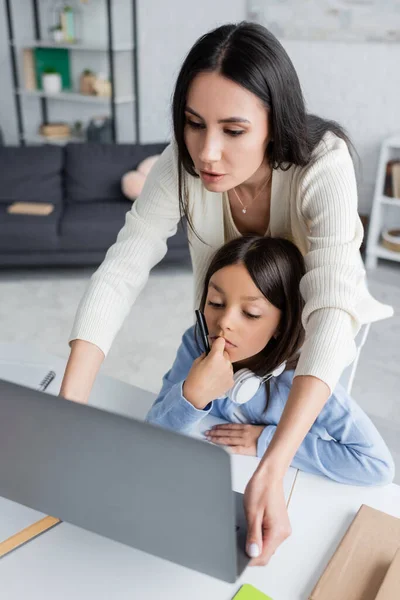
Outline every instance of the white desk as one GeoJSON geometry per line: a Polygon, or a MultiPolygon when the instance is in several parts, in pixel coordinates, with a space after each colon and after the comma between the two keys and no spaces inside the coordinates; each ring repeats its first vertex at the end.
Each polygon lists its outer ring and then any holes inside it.
{"type": "MultiPolygon", "coordinates": [[[[18,600],[28,596],[30,600],[103,599],[124,599],[203,600],[230,600],[243,583],[251,583],[276,600],[306,600],[337,544],[361,504],[365,503],[400,517],[400,486],[393,485],[382,488],[360,488],[336,484],[326,479],[300,473],[290,469],[285,479],[285,493],[287,500],[292,492],[288,510],[294,534],[280,548],[267,567],[248,568],[237,583],[232,585],[157,558],[65,523],[59,525],[6,556],[0,563],[1,589],[7,600],[18,600]]],[[[89,403],[139,418],[144,416],[155,395],[100,375],[89,403]]],[[[0,498],[0,539],[4,539],[15,532],[41,518],[42,514],[0,498]]],[[[48,391],[57,394],[65,360],[14,346],[13,350],[0,344],[0,378],[5,376],[1,366],[1,358],[5,355],[30,362],[32,357],[57,371],[57,378],[48,391]]],[[[254,457],[232,456],[233,488],[242,492],[257,463],[254,457]]],[[[13,379],[18,379],[18,371],[13,379]]]]}

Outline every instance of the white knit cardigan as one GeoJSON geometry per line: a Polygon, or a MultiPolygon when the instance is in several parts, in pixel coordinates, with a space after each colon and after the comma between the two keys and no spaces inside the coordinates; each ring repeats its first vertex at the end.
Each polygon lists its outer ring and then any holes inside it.
{"type": "MultiPolygon", "coordinates": [[[[354,337],[358,330],[362,316],[357,309],[365,289],[364,279],[365,275],[359,252],[363,231],[357,211],[357,190],[353,164],[345,142],[328,132],[315,150],[312,162],[305,167],[292,166],[286,171],[279,169],[273,171],[272,182],[269,236],[290,238],[305,256],[306,272],[300,287],[305,303],[302,319],[306,334],[304,343],[296,370],[296,375],[312,375],[322,380],[333,390],[345,366],[353,360],[355,353],[354,337]]],[[[146,283],[150,271],[166,254],[166,239],[175,234],[180,217],[178,199],[177,153],[175,144],[171,144],[166,149],[148,176],[143,191],[126,216],[126,221],[100,267],[94,274],[79,306],[70,339],[82,339],[95,344],[106,354],[136,298],[146,283]]],[[[196,304],[200,299],[204,276],[212,255],[224,242],[224,194],[207,191],[199,179],[187,175],[190,211],[195,229],[207,245],[202,242],[189,231],[190,248],[194,274],[196,304]]]]}

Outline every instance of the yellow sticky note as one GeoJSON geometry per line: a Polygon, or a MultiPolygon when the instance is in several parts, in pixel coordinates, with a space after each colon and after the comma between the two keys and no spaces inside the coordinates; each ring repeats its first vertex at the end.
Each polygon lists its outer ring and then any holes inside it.
{"type": "Polygon", "coordinates": [[[240,589],[237,593],[232,600],[272,600],[271,598],[251,585],[245,583],[240,589]]]}

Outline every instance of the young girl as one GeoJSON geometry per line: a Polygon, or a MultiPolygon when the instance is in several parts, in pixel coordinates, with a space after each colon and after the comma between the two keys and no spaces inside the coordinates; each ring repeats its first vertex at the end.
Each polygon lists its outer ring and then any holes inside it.
{"type": "MultiPolygon", "coordinates": [[[[235,239],[223,246],[215,255],[207,271],[201,305],[209,332],[210,354],[203,353],[194,326],[186,331],[171,370],[164,376],[162,390],[146,418],[149,422],[179,431],[187,431],[207,415],[211,414],[227,420],[229,424],[216,426],[207,432],[209,441],[231,447],[232,452],[262,457],[270,442],[280,419],[291,388],[297,356],[303,340],[301,317],[303,302],[300,292],[300,281],[305,272],[303,258],[296,246],[287,240],[250,235],[235,239]],[[242,397],[245,391],[236,380],[246,380],[252,371],[257,390],[250,398],[242,397]]],[[[382,485],[392,481],[394,474],[393,460],[385,443],[368,417],[339,384],[312,426],[294,457],[291,466],[329,477],[339,482],[362,485],[382,485]]]]}

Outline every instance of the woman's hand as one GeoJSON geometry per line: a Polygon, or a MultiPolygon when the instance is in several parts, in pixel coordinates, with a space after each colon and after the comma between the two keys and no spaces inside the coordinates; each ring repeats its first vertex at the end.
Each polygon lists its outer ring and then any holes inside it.
{"type": "Polygon", "coordinates": [[[214,426],[209,430],[205,434],[208,440],[216,444],[224,445],[230,447],[233,453],[252,456],[257,456],[257,442],[265,426],[264,425],[236,424],[223,424],[214,426]]]}
{"type": "Polygon", "coordinates": [[[195,360],[183,385],[183,394],[185,398],[198,409],[203,409],[211,401],[226,393],[233,385],[233,368],[227,352],[225,352],[225,342],[224,338],[218,338],[213,342],[209,355],[203,354],[195,360]]]}
{"type": "Polygon", "coordinates": [[[246,550],[249,556],[253,558],[250,564],[251,566],[266,565],[276,550],[291,534],[291,528],[286,505],[282,480],[270,480],[265,473],[256,471],[246,487],[244,498],[244,506],[248,528],[246,550]]]}

